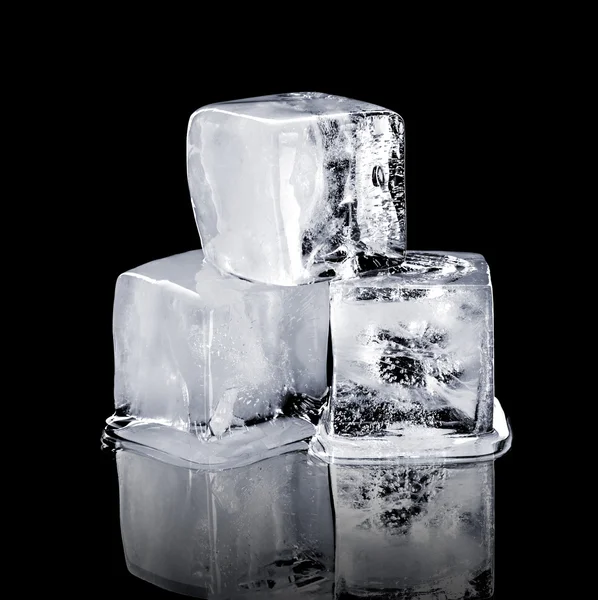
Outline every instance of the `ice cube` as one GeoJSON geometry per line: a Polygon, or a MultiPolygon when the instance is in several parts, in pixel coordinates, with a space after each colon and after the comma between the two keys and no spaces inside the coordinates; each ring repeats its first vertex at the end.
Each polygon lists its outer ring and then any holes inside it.
{"type": "Polygon", "coordinates": [[[202,251],[197,250],[157,260],[122,274],[117,281],[114,305],[115,401],[118,412],[141,420],[169,425],[206,437],[222,434],[233,426],[264,420],[278,414],[286,397],[295,393],[318,397],[326,390],[326,364],[328,337],[328,283],[297,287],[280,287],[253,283],[222,274],[205,262],[202,251]]]}
{"type": "Polygon", "coordinates": [[[460,435],[476,436],[492,430],[493,402],[493,321],[492,292],[488,266],[481,255],[465,253],[408,252],[404,264],[393,273],[331,282],[331,323],[334,369],[331,399],[320,428],[324,436],[349,439],[383,440],[385,449],[394,438],[398,454],[433,452],[448,446],[460,435]]]}
{"type": "Polygon", "coordinates": [[[386,466],[347,466],[331,465],[331,484],[334,503],[336,546],[335,589],[338,597],[364,598],[379,597],[457,600],[490,598],[493,590],[494,522],[494,503],[493,496],[494,466],[492,460],[475,464],[458,465],[436,464],[431,465],[396,463],[386,466]]]}
{"type": "Polygon", "coordinates": [[[398,114],[382,107],[347,98],[319,93],[291,93],[213,104],[199,109],[190,118],[187,143],[187,173],[195,215],[206,257],[221,269],[250,280],[281,285],[294,285],[339,275],[345,276],[394,264],[402,259],[406,236],[404,168],[404,122],[398,114]]]}
{"type": "Polygon", "coordinates": [[[127,566],[138,577],[172,591],[206,599],[259,598],[331,598],[334,579],[334,534],[328,470],[325,464],[312,462],[303,451],[284,454],[245,467],[212,472],[178,467],[144,455],[138,448],[134,451],[120,450],[116,454],[119,481],[121,531],[127,566]]]}

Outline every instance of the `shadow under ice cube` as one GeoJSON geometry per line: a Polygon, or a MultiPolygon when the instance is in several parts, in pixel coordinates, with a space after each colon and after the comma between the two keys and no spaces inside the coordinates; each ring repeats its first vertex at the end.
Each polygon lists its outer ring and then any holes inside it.
{"type": "Polygon", "coordinates": [[[152,262],[122,274],[117,281],[114,305],[115,391],[116,408],[119,412],[142,422],[153,422],[196,433],[200,437],[219,436],[234,427],[262,421],[277,415],[289,395],[300,394],[317,397],[327,389],[326,362],[328,342],[328,283],[297,287],[278,287],[252,283],[222,274],[204,262],[202,251],[192,251],[152,262]]]}
{"type": "Polygon", "coordinates": [[[492,429],[494,393],[493,388],[493,323],[492,292],[488,266],[481,255],[467,253],[408,252],[404,263],[391,274],[331,282],[331,323],[334,365],[333,383],[330,404],[319,429],[323,437],[371,440],[394,440],[399,454],[433,452],[444,444],[442,438],[446,436],[484,434],[492,429]]]}
{"type": "Polygon", "coordinates": [[[212,104],[199,109],[190,118],[187,141],[187,173],[196,220],[206,257],[222,270],[250,280],[281,285],[294,285],[351,273],[378,269],[400,261],[404,254],[406,231],[404,170],[404,123],[399,115],[382,107],[352,99],[318,93],[291,93],[212,104]]]}

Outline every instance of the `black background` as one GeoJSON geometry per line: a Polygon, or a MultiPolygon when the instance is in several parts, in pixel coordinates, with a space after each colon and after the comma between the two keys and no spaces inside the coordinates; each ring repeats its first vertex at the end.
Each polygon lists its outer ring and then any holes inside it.
{"type": "Polygon", "coordinates": [[[417,249],[459,250],[483,253],[490,266],[494,287],[496,392],[514,428],[513,450],[496,462],[496,598],[541,597],[539,576],[525,563],[539,546],[534,498],[540,488],[529,476],[530,460],[524,451],[532,445],[533,385],[521,375],[529,367],[530,345],[522,333],[536,319],[525,276],[517,262],[530,245],[530,228],[525,209],[529,196],[524,174],[529,81],[526,69],[495,54],[476,56],[470,47],[449,59],[439,53],[430,63],[398,46],[395,58],[382,60],[375,51],[365,51],[357,62],[340,47],[324,49],[319,57],[281,56],[273,48],[249,55],[240,48],[227,58],[205,48],[192,55],[141,50],[133,43],[110,53],[93,55],[93,74],[84,93],[89,107],[86,124],[93,127],[95,149],[88,173],[94,199],[92,211],[82,219],[96,224],[87,241],[98,250],[90,256],[93,273],[87,317],[90,327],[84,332],[92,341],[93,351],[82,372],[87,382],[94,380],[87,402],[86,439],[95,452],[96,475],[89,478],[95,505],[92,519],[79,511],[82,538],[96,549],[92,569],[86,568],[88,585],[103,586],[117,597],[167,597],[171,595],[131,576],[126,569],[120,540],[116,470],[111,457],[98,448],[104,421],[113,411],[113,369],[111,325],[114,284],[119,273],[149,261],[200,246],[188,192],[185,168],[185,137],[188,118],[195,109],[208,103],[288,91],[320,91],[361,99],[395,110],[405,119],[408,248],[417,249]]]}

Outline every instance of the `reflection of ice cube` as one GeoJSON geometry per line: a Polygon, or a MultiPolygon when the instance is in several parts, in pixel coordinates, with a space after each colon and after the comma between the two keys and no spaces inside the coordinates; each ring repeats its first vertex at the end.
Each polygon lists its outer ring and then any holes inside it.
{"type": "Polygon", "coordinates": [[[292,285],[330,277],[335,273],[359,271],[402,259],[405,243],[404,128],[402,117],[393,112],[375,105],[340,97],[316,93],[298,93],[277,95],[209,105],[195,112],[189,121],[187,152],[188,178],[197,223],[206,257],[223,270],[251,280],[282,285],[292,285]]]}
{"type": "Polygon", "coordinates": [[[326,388],[326,365],[328,330],[328,283],[297,287],[275,287],[252,283],[221,274],[204,262],[202,251],[193,251],[149,263],[121,275],[117,282],[114,307],[115,395],[117,409],[131,416],[209,435],[220,435],[232,426],[271,417],[278,412],[285,395],[293,391],[319,397],[326,388]]]}
{"type": "Polygon", "coordinates": [[[485,462],[469,465],[444,465],[396,464],[389,466],[330,466],[336,526],[336,560],[335,587],[338,598],[381,597],[385,592],[394,598],[439,599],[452,600],[486,598],[491,596],[493,588],[494,519],[493,512],[493,462],[485,462]]]}
{"type": "Polygon", "coordinates": [[[120,493],[121,532],[128,567],[131,572],[143,579],[170,590],[206,599],[243,598],[330,598],[332,593],[334,554],[333,524],[328,472],[326,466],[309,461],[305,452],[282,455],[241,468],[215,472],[200,471],[174,466],[131,451],[119,450],[117,456],[120,493]]]}
{"type": "Polygon", "coordinates": [[[332,282],[331,287],[331,318],[334,364],[334,380],[327,426],[328,433],[340,436],[374,438],[378,437],[428,435],[434,430],[439,433],[468,434],[484,433],[492,427],[493,385],[493,353],[492,294],[488,268],[481,255],[460,253],[408,252],[405,263],[394,274],[332,282]]]}

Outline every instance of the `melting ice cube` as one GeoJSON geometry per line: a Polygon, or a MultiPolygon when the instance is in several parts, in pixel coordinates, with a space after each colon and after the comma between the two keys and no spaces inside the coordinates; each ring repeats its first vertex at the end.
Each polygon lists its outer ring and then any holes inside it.
{"type": "Polygon", "coordinates": [[[328,339],[328,283],[297,287],[279,287],[253,283],[222,274],[204,262],[203,251],[193,251],[158,260],[122,274],[117,281],[114,307],[115,384],[116,408],[130,416],[198,432],[201,436],[221,435],[232,427],[270,418],[278,413],[289,394],[321,395],[326,389],[326,363],[328,339]]]}
{"type": "Polygon", "coordinates": [[[188,180],[196,219],[206,257],[224,271],[252,280],[281,285],[292,285],[379,268],[400,262],[405,246],[406,228],[404,170],[404,122],[398,114],[379,106],[346,98],[318,93],[295,93],[268,96],[208,105],[195,112],[189,121],[187,151],[188,180]]]}
{"type": "Polygon", "coordinates": [[[492,429],[493,391],[493,326],[492,293],[488,267],[481,255],[462,253],[408,252],[405,261],[394,273],[331,282],[331,322],[334,365],[334,374],[331,400],[323,425],[329,435],[347,438],[385,439],[396,438],[398,446],[407,453],[415,447],[412,441],[421,437],[421,450],[436,448],[433,438],[447,434],[481,434],[492,429]]]}

